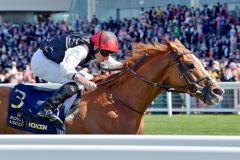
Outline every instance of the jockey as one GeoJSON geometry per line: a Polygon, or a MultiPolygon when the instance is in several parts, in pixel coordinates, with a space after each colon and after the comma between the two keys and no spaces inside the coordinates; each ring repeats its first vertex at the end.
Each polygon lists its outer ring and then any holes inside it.
{"type": "Polygon", "coordinates": [[[88,36],[80,33],[74,32],[69,33],[63,36],[58,36],[52,39],[48,39],[43,42],[40,47],[33,55],[31,61],[31,66],[34,74],[43,79],[50,82],[59,83],[63,84],[54,94],[43,103],[40,110],[37,114],[37,116],[48,120],[58,125],[64,124],[57,114],[62,103],[68,98],[81,91],[85,88],[87,90],[91,91],[95,90],[97,86],[94,82],[89,81],[94,77],[88,73],[83,71],[79,72],[76,69],[76,67],[81,67],[87,64],[91,60],[96,59],[99,63],[104,63],[107,67],[112,69],[121,67],[122,63],[115,60],[109,55],[119,52],[118,40],[114,33],[106,31],[102,31],[90,36],[88,36]]]}

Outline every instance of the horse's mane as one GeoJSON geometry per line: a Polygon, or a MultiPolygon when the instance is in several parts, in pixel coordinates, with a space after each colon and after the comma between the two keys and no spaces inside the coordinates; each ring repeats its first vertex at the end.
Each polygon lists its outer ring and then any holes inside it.
{"type": "MultiPolygon", "coordinates": [[[[147,44],[141,43],[133,43],[132,46],[132,51],[129,51],[129,53],[130,57],[123,61],[123,68],[125,68],[132,65],[135,62],[145,53],[147,53],[149,57],[150,56],[154,56],[160,54],[168,53],[169,49],[170,50],[169,46],[162,44],[158,43],[147,44]]],[[[112,73],[114,74],[106,75],[101,75],[97,77],[95,77],[94,82],[96,83],[100,83],[107,80],[111,79],[117,76],[118,73],[112,73]]]]}
{"type": "Polygon", "coordinates": [[[127,65],[128,63],[132,63],[139,59],[142,55],[142,54],[146,53],[150,56],[152,56],[160,54],[167,53],[170,49],[167,45],[161,44],[157,42],[155,43],[150,44],[138,43],[133,43],[132,46],[133,50],[130,53],[131,57],[130,57],[123,62],[123,65],[127,65]]]}

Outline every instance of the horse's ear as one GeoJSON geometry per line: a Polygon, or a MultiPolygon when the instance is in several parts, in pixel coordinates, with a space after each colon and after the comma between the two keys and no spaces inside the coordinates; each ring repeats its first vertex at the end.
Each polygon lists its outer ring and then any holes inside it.
{"type": "Polygon", "coordinates": [[[185,48],[185,47],[176,37],[174,43],[177,44],[177,45],[185,48]]]}
{"type": "Polygon", "coordinates": [[[171,48],[174,52],[182,53],[186,53],[190,51],[189,50],[185,48],[185,46],[177,39],[176,39],[172,42],[167,41],[169,40],[164,39],[165,42],[167,46],[171,48]]]}
{"type": "Polygon", "coordinates": [[[165,37],[164,36],[163,40],[166,45],[170,47],[171,47],[170,44],[169,40],[165,37]]]}
{"type": "Polygon", "coordinates": [[[175,39],[174,43],[178,48],[178,52],[181,53],[191,53],[191,51],[186,48],[178,39],[175,39]]]}
{"type": "Polygon", "coordinates": [[[171,48],[172,48],[174,52],[179,52],[179,49],[178,51],[179,47],[177,45],[172,42],[170,42],[171,48]]]}
{"type": "Polygon", "coordinates": [[[178,52],[177,48],[178,48],[174,43],[170,42],[169,41],[165,36],[163,39],[165,44],[175,52],[178,52]]]}

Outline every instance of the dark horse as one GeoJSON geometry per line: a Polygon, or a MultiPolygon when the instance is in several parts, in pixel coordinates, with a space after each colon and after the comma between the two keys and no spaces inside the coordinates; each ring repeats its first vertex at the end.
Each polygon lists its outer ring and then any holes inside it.
{"type": "MultiPolygon", "coordinates": [[[[212,79],[201,63],[198,58],[182,45],[180,41],[176,40],[172,42],[165,40],[165,44],[146,44],[138,43],[133,45],[133,50],[132,57],[128,59],[124,62],[124,69],[120,72],[107,77],[103,82],[109,82],[104,85],[99,86],[97,90],[84,94],[80,103],[78,106],[79,110],[76,114],[72,114],[66,118],[65,123],[68,134],[143,134],[144,130],[144,113],[149,105],[160,92],[167,91],[173,91],[187,93],[201,100],[205,103],[211,105],[220,102],[223,98],[224,91],[219,87],[216,81],[212,79]]],[[[9,87],[0,87],[0,134],[12,134],[27,133],[22,131],[8,127],[6,122],[9,104],[9,96],[12,89],[9,87]]]]}

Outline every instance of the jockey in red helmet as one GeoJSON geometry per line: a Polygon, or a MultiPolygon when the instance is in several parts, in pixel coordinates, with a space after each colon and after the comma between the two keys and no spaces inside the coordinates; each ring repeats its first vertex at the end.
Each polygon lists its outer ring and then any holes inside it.
{"type": "Polygon", "coordinates": [[[110,51],[108,52],[116,53],[120,51],[119,48],[118,44],[118,40],[114,33],[106,31],[101,31],[103,32],[98,32],[91,37],[90,39],[92,43],[93,43],[95,47],[99,48],[101,50],[110,51]]]}
{"type": "MultiPolygon", "coordinates": [[[[118,44],[118,40],[114,33],[106,31],[96,32],[92,37],[91,35],[90,42],[93,44],[94,48],[95,57],[100,61],[105,61],[109,59],[109,55],[111,55],[120,51],[119,48],[118,44]]],[[[109,60],[112,61],[112,59],[109,60]]]]}
{"type": "Polygon", "coordinates": [[[68,98],[84,89],[92,91],[96,89],[97,85],[90,80],[94,77],[93,76],[83,71],[80,72],[76,70],[76,67],[83,67],[87,65],[91,60],[95,59],[106,67],[111,68],[119,68],[123,64],[113,59],[110,55],[119,52],[118,40],[114,33],[106,31],[102,31],[90,36],[84,35],[80,33],[76,32],[69,33],[65,35],[61,36],[57,36],[54,38],[45,40],[40,46],[40,47],[33,55],[31,62],[32,69],[35,75],[47,81],[65,84],[57,90],[54,94],[43,103],[40,110],[37,114],[37,116],[47,119],[52,122],[58,125],[62,125],[63,121],[58,117],[58,113],[59,109],[64,101],[68,98]]]}

